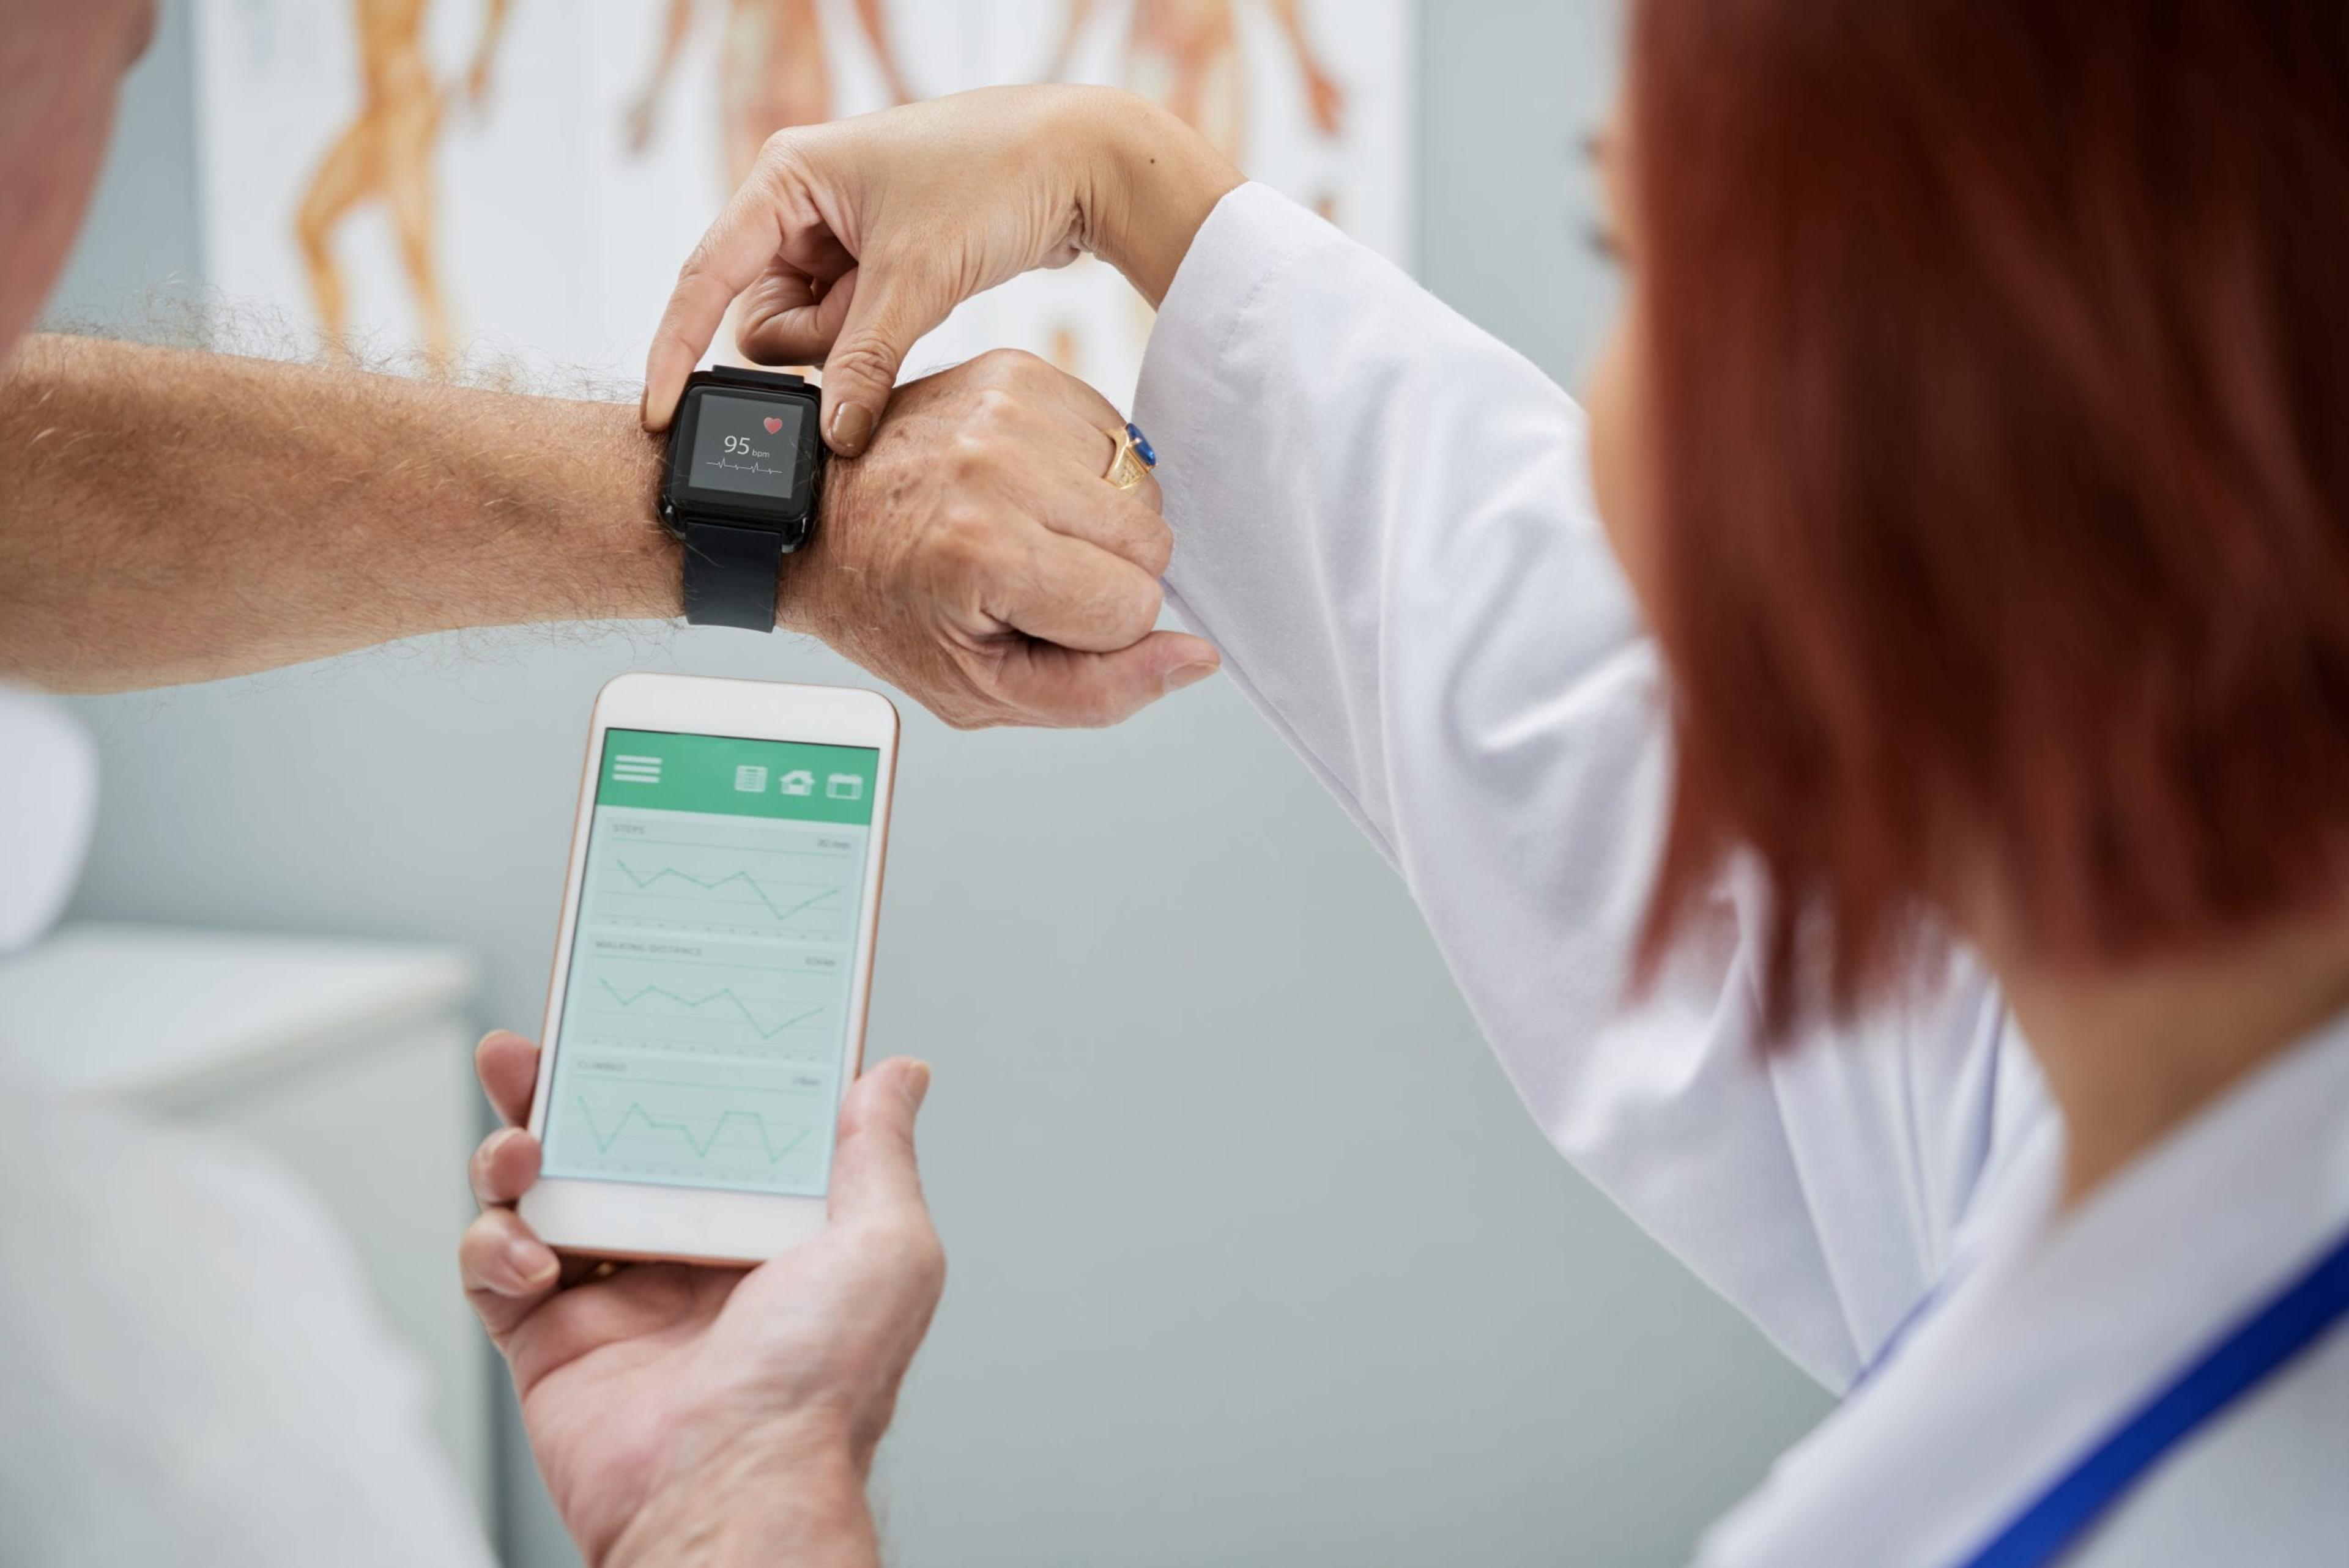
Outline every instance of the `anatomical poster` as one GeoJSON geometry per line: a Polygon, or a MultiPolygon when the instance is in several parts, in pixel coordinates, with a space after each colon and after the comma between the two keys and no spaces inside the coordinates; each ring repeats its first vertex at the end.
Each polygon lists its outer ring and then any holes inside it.
{"type": "MultiPolygon", "coordinates": [[[[1370,245],[1408,264],[1412,217],[1413,0],[198,0],[199,110],[207,280],[226,313],[245,312],[317,353],[456,369],[492,361],[623,380],[635,375],[678,264],[772,131],[989,84],[1059,80],[1117,84],[1156,98],[1192,123],[1253,176],[1318,209],[1370,245]]],[[[1092,261],[1011,284],[967,304],[908,359],[912,375],[1006,344],[1041,354],[1129,402],[1150,315],[1109,268],[1092,261]]]]}

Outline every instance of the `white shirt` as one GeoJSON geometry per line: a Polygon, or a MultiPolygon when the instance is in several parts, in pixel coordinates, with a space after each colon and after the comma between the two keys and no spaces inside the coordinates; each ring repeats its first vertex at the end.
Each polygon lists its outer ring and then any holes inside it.
{"type": "MultiPolygon", "coordinates": [[[[74,1042],[0,1040],[9,1122],[0,1156],[0,1562],[44,1568],[165,1563],[241,1568],[488,1563],[491,1558],[468,1500],[430,1436],[422,1369],[383,1330],[357,1260],[329,1215],[291,1175],[258,1154],[98,1106],[46,1096],[36,1083],[41,1058],[74,1042]]],[[[95,816],[96,758],[84,735],[57,706],[0,688],[0,959],[46,929],[70,895],[95,816]]]]}
{"type": "MultiPolygon", "coordinates": [[[[1963,1558],[2199,1345],[2349,1226],[2349,1026],[2331,1029],[2213,1108],[2055,1226],[2046,1221],[2061,1125],[1992,978],[1954,949],[1900,1006],[1765,1056],[1756,1046],[1757,889],[1733,872],[1651,993],[1626,997],[1628,965],[1661,844],[1670,762],[1659,657],[1603,537],[1588,490],[1583,415],[1562,390],[1373,254],[1261,186],[1227,196],[1197,237],[1158,319],[1137,398],[1178,542],[1167,583],[1177,613],[1225,651],[1227,670],[1404,876],[1502,1064],[1552,1142],[1825,1385],[1843,1390],[1962,1253],[1969,1266],[1896,1357],[1706,1539],[1707,1564],[1946,1563],[1963,1558]]],[[[2172,1457],[2076,1561],[2085,1563],[2342,1563],[2349,1533],[2349,1332],[2339,1332],[2172,1457]]]]}

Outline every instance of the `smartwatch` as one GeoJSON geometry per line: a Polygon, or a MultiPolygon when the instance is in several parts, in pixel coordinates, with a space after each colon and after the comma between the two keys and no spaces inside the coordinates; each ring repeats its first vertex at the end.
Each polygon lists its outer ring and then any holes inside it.
{"type": "Polygon", "coordinates": [[[659,507],[661,524],[684,543],[683,596],[686,619],[691,624],[773,631],[781,557],[802,548],[813,531],[827,452],[819,436],[820,390],[798,376],[729,366],[698,371],[689,377],[672,424],[659,507]]]}

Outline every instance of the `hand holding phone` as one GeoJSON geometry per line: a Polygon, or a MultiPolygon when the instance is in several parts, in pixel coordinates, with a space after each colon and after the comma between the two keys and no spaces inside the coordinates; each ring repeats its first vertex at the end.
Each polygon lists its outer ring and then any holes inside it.
{"type": "Polygon", "coordinates": [[[544,1151],[539,1181],[522,1200],[521,1217],[554,1248],[610,1257],[751,1263],[776,1255],[823,1229],[839,1106],[860,1064],[899,726],[893,706],[872,691],[632,673],[605,686],[593,717],[529,1129],[544,1151]]]}
{"type": "Polygon", "coordinates": [[[753,1271],[649,1263],[606,1267],[574,1258],[566,1271],[511,1206],[535,1178],[540,1149],[527,1130],[542,1055],[531,1042],[503,1032],[483,1040],[477,1059],[484,1088],[505,1125],[476,1151],[471,1179],[484,1210],[461,1241],[459,1259],[469,1300],[511,1365],[526,1433],[553,1501],[588,1563],[672,1562],[682,1542],[715,1540],[750,1547],[761,1561],[877,1562],[863,1490],[873,1453],[939,1295],[945,1264],[921,1194],[913,1148],[914,1119],[929,1081],[924,1064],[895,1058],[859,1078],[843,1106],[828,1222],[819,1236],[753,1271]]]}

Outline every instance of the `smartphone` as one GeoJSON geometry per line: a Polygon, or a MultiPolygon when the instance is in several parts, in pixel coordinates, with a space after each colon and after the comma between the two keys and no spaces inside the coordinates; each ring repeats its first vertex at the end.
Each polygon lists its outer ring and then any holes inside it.
{"type": "Polygon", "coordinates": [[[521,1214],[553,1248],[608,1257],[743,1264],[773,1256],[823,1228],[840,1100],[861,1066],[899,726],[894,705],[870,690],[632,673],[605,686],[593,711],[529,1128],[543,1144],[542,1177],[521,1202],[521,1214]]]}

